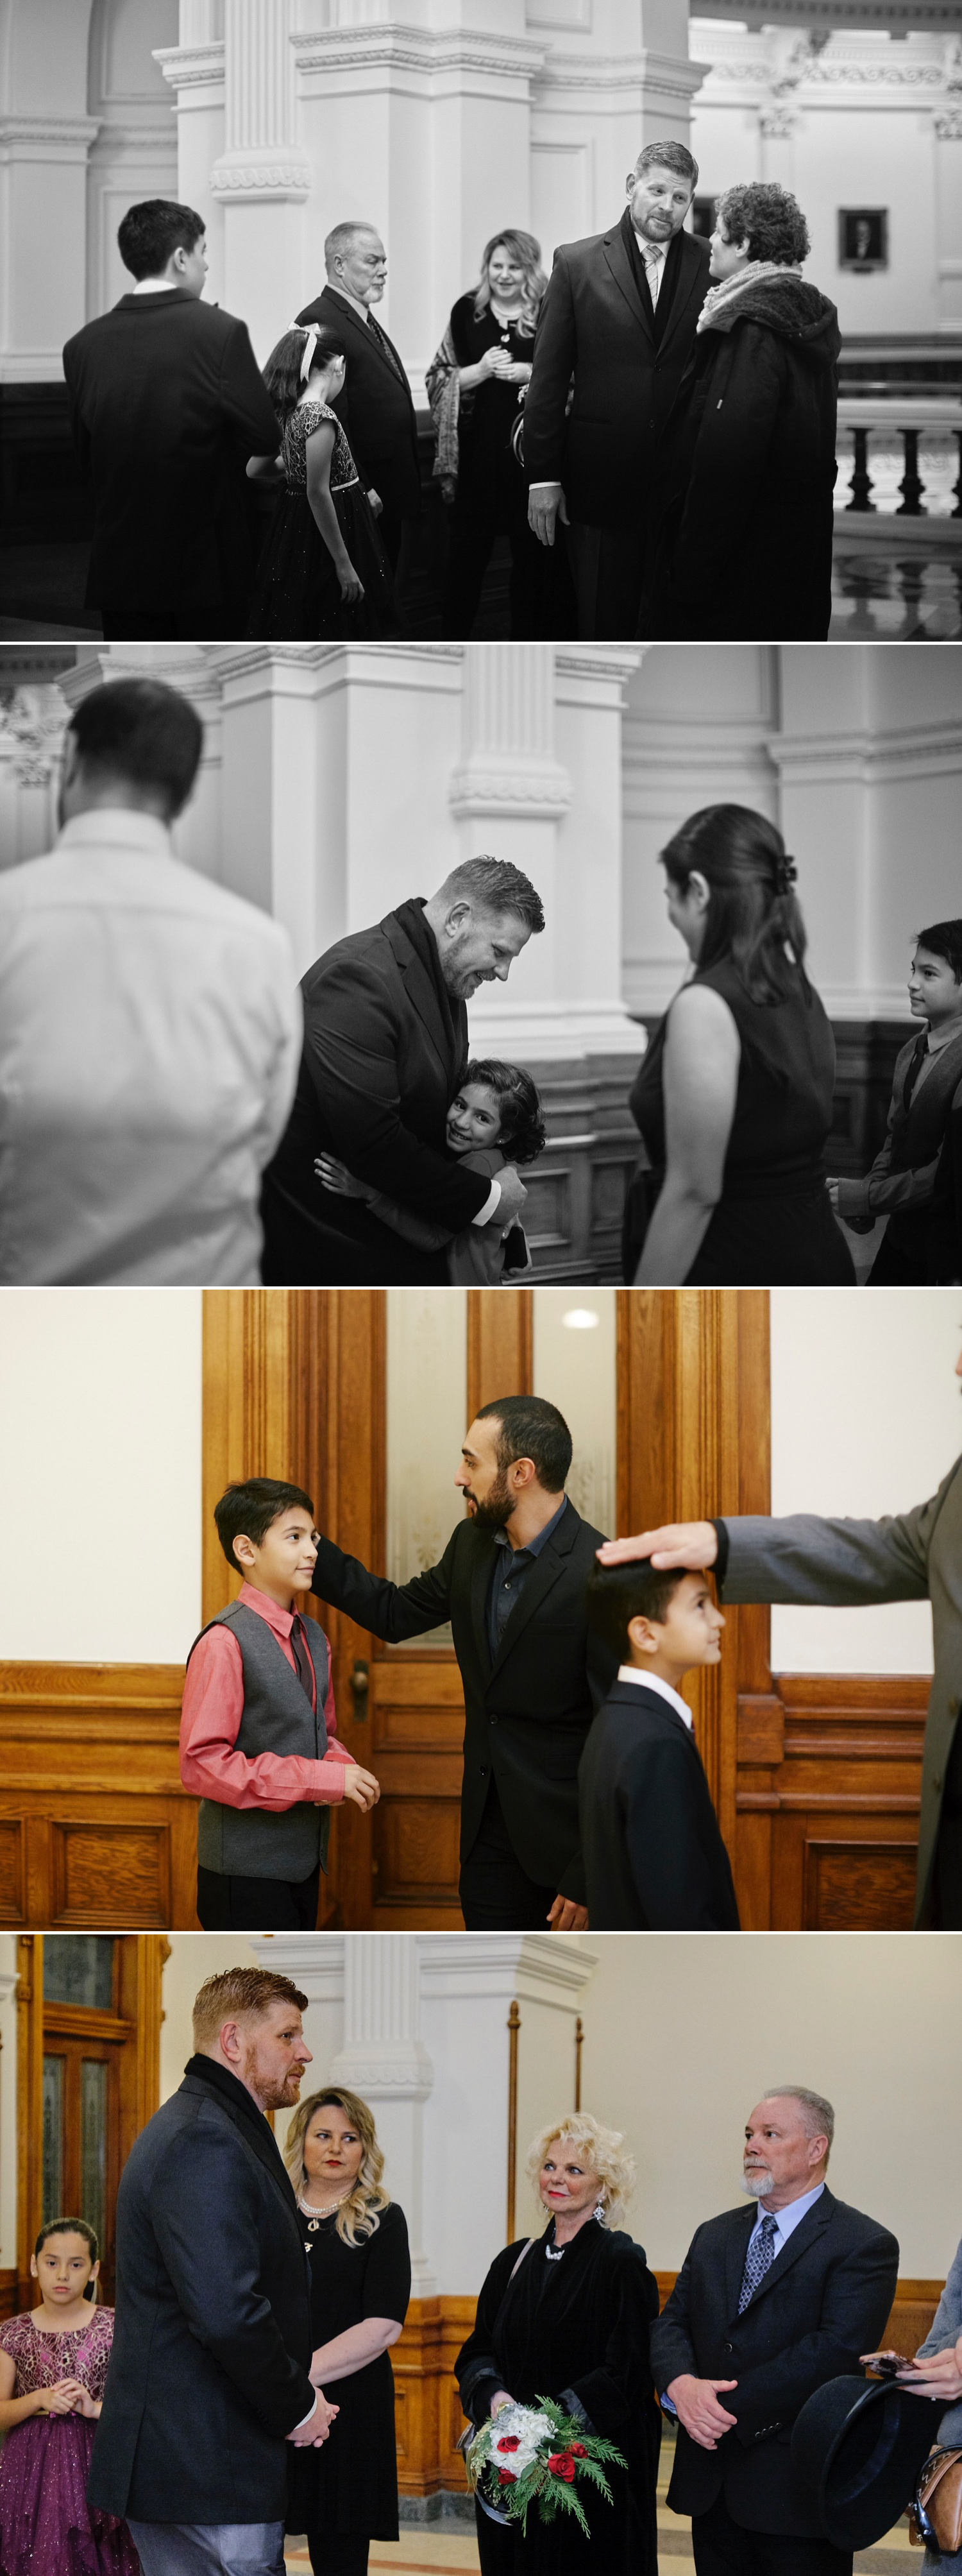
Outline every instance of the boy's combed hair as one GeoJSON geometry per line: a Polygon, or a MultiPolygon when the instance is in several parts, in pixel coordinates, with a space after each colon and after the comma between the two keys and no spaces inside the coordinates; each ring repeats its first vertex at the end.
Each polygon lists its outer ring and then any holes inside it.
{"type": "Polygon", "coordinates": [[[181,202],[158,198],[141,202],[128,209],[119,226],[117,237],[118,247],[123,264],[138,280],[162,275],[176,249],[192,250],[206,230],[205,218],[181,202]]]}
{"type": "Polygon", "coordinates": [[[664,1621],[671,1599],[689,1569],[656,1570],[647,1559],[615,1565],[595,1564],[587,1586],[587,1612],[589,1628],[623,1661],[627,1660],[629,1624],[635,1617],[643,1617],[658,1625],[664,1621]]]}
{"type": "Polygon", "coordinates": [[[239,1570],[239,1562],[234,1553],[234,1540],[243,1533],[256,1547],[261,1544],[269,1528],[291,1507],[302,1507],[314,1518],[314,1506],[310,1497],[294,1484],[268,1478],[254,1477],[229,1486],[213,1509],[219,1539],[226,1558],[235,1572],[239,1570]]]}
{"type": "MultiPolygon", "coordinates": [[[[282,429],[294,410],[305,388],[301,373],[309,326],[294,326],[284,333],[272,351],[262,372],[266,390],[282,429]]],[[[345,359],[344,336],[331,326],[317,329],[313,364],[324,366],[335,358],[345,359]]]]}
{"type": "Polygon", "coordinates": [[[208,1979],[199,1991],[193,2005],[193,2039],[195,2052],[203,2053],[216,2039],[226,2019],[261,2018],[275,2001],[287,2003],[303,2013],[309,2000],[290,1979],[280,1973],[251,1967],[236,1967],[221,1972],[208,1979]]]}
{"type": "Polygon", "coordinates": [[[495,1093],[501,1105],[499,1141],[508,1159],[520,1164],[534,1162],[545,1148],[546,1132],[540,1097],[530,1076],[524,1069],[493,1060],[472,1060],[465,1071],[464,1084],[471,1082],[484,1085],[495,1093]]]}
{"type": "Polygon", "coordinates": [[[194,784],[203,749],[203,726],[192,704],[182,692],[151,676],[108,681],[91,690],[76,708],[69,727],[86,781],[94,783],[110,780],[129,781],[157,792],[171,821],[183,810],[194,784]]]}
{"type": "Polygon", "coordinates": [[[916,948],[921,947],[950,964],[956,983],[962,983],[962,920],[955,919],[941,922],[919,931],[915,936],[916,948]]]}

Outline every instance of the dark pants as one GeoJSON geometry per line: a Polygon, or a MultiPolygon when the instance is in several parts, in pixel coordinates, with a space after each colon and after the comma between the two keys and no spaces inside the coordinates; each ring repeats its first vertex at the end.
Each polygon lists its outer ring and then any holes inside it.
{"type": "Polygon", "coordinates": [[[546,633],[546,553],[528,525],[526,488],[512,458],[506,458],[499,474],[467,483],[459,482],[450,522],[448,566],[444,592],[443,631],[447,639],[464,639],[470,635],[480,604],[484,575],[499,532],[507,534],[512,564],[509,589],[511,641],[541,640],[546,633]]]}
{"type": "Polygon", "coordinates": [[[852,2576],[853,2556],[820,2539],[758,2533],[743,2528],[732,2519],[722,2495],[707,2513],[692,2518],[692,2530],[696,2576],[852,2576]]]}
{"type": "Polygon", "coordinates": [[[292,1884],[276,1880],[219,1874],[198,1865],[197,1882],[197,1910],[202,1929],[214,1931],[312,1931],[316,1928],[320,1878],[320,1865],[303,1881],[292,1884]]]}
{"type": "Polygon", "coordinates": [[[559,1890],[537,1885],[523,1869],[514,1852],[493,1777],[491,1777],[480,1831],[460,1870],[460,1898],[466,1929],[474,1931],[513,1930],[547,1930],[546,1918],[559,1890]]]}
{"type": "Polygon", "coordinates": [[[365,2576],[368,2568],[370,2543],[368,2538],[334,2533],[324,2539],[309,2537],[309,2553],[313,2576],[365,2576]]]}
{"type": "Polygon", "coordinates": [[[647,541],[644,529],[632,527],[596,527],[573,522],[566,533],[577,601],[578,640],[631,640],[636,636],[641,608],[642,580],[647,541]]]}
{"type": "Polygon", "coordinates": [[[139,593],[107,593],[99,607],[104,639],[111,641],[150,640],[176,641],[229,639],[243,633],[243,617],[236,604],[227,605],[217,599],[195,602],[183,609],[167,600],[153,605],[139,593]]]}

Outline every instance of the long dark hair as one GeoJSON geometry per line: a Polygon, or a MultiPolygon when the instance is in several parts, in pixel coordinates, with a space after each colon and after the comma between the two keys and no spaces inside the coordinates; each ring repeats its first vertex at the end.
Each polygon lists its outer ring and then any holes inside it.
{"type": "Polygon", "coordinates": [[[802,913],[793,889],[796,871],[777,828],[754,810],[727,804],[702,809],[688,819],[660,854],[670,882],[684,893],[694,870],[705,878],[710,892],[702,947],[696,963],[695,978],[730,957],[751,1000],[776,1005],[793,989],[793,969],[800,970],[803,988],[809,992],[803,964],[807,942],[802,913]]]}
{"type": "MultiPolygon", "coordinates": [[[[265,386],[282,429],[298,402],[304,388],[301,370],[309,326],[295,326],[286,331],[273,349],[262,372],[265,386]]],[[[318,329],[313,362],[323,364],[336,357],[345,358],[344,338],[334,329],[325,326],[318,329]]]]}
{"type": "Polygon", "coordinates": [[[501,1111],[499,1142],[507,1157],[518,1164],[526,1164],[535,1160],[545,1148],[546,1132],[540,1097],[533,1081],[525,1069],[494,1060],[470,1060],[461,1089],[471,1082],[489,1088],[498,1098],[501,1111]]]}

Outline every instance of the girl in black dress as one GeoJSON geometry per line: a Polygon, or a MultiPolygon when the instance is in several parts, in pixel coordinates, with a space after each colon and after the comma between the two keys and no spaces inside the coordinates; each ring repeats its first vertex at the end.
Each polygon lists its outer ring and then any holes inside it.
{"type": "Polygon", "coordinates": [[[469,637],[478,610],[484,574],[499,532],[508,535],[512,561],[510,586],[511,640],[538,640],[546,630],[545,552],[529,527],[526,479],[512,439],[532,369],[534,335],[546,286],[539,243],[527,232],[507,230],[488,242],[483,253],[479,285],[456,301],[444,339],[426,375],[428,397],[439,436],[435,471],[452,506],[442,632],[452,640],[469,637]]]}
{"type": "Polygon", "coordinates": [[[684,940],[695,968],[652,1037],[629,1101],[645,1147],[644,1165],[631,1184],[625,1227],[625,1277],[643,1285],[854,1285],[854,1266],[827,1196],[824,1155],[832,1121],[836,1053],[830,1022],[804,970],[806,931],[794,890],[796,869],[775,826],[750,809],[720,804],[695,813],[660,854],[666,872],[668,915],[684,940]]]}
{"type": "Polygon", "coordinates": [[[387,2350],[401,2333],[410,2295],[411,2275],[406,2221],[381,2184],[384,2160],[369,2107],[351,2092],[337,2086],[315,2094],[300,2106],[289,2126],[284,2154],[298,2198],[311,2274],[312,2333],[316,2340],[310,2375],[320,2387],[337,2382],[338,2419],[322,2450],[295,2451],[291,2465],[287,2529],[307,2533],[313,2576],[365,2576],[371,2539],[398,2540],[398,2510],[393,2378],[387,2350]]]}
{"type": "Polygon", "coordinates": [[[524,2538],[518,2525],[501,2526],[475,2501],[481,2576],[646,2576],[657,2576],[656,2491],[661,2422],[648,2363],[650,2328],[658,2313],[658,2290],[641,2247],[613,2226],[634,2186],[635,2172],[621,2137],[580,2112],[545,2130],[530,2149],[526,2167],[550,2221],[541,2238],[513,2243],[495,2258],[480,2292],[474,2329],[454,2365],[464,2412],[477,2427],[507,2401],[533,2405],[542,2397],[553,2398],[595,2433],[612,2440],[628,2461],[627,2469],[607,2469],[612,2503],[586,2484],[578,2491],[591,2525],[589,2540],[567,2515],[546,2526],[532,2510],[524,2538]]]}
{"type": "MultiPolygon", "coordinates": [[[[303,640],[376,639],[400,635],[401,628],[387,558],[343,428],[331,406],[346,381],[346,357],[335,329],[295,326],[277,342],[263,375],[282,430],[281,458],[286,485],[277,502],[258,566],[248,636],[303,640]]],[[[274,475],[274,459],[252,458],[246,470],[251,478],[274,475]]]]}

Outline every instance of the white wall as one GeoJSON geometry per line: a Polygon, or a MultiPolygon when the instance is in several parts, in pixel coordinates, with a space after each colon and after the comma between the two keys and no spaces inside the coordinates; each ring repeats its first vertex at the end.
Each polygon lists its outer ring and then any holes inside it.
{"type": "Polygon", "coordinates": [[[4,1659],[180,1661],[200,1626],[201,1409],[201,1293],[191,1289],[8,1289],[0,1302],[0,1654],[4,1659]]]}
{"type": "MultiPolygon", "coordinates": [[[[960,1343],[962,1300],[957,1289],[875,1290],[854,1297],[847,1290],[775,1290],[771,1297],[772,1510],[775,1514],[803,1511],[874,1518],[908,1509],[933,1492],[959,1452],[962,1430],[959,1382],[953,1374],[960,1343]]],[[[928,1673],[933,1669],[929,1604],[908,1602],[869,1608],[772,1608],[772,1657],[774,1669],[802,1672],[928,1673]]]]}

